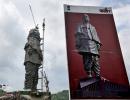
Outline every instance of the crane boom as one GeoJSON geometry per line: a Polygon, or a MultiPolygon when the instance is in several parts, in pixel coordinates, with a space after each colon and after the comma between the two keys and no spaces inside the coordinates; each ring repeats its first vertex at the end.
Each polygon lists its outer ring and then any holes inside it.
{"type": "Polygon", "coordinates": [[[36,27],[36,23],[35,20],[32,9],[30,3],[29,6],[32,16],[35,27],[36,27]]]}

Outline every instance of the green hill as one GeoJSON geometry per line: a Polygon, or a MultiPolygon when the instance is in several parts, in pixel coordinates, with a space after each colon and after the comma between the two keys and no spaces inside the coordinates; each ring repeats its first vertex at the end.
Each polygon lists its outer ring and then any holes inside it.
{"type": "Polygon", "coordinates": [[[51,100],[69,100],[69,94],[68,90],[64,90],[55,94],[52,94],[51,100]]]}
{"type": "Polygon", "coordinates": [[[0,90],[0,96],[4,95],[5,91],[4,92],[1,88],[0,90]]]}

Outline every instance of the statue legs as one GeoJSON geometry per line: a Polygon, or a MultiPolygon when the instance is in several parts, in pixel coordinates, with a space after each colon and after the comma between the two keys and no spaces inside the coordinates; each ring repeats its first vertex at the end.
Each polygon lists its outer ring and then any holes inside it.
{"type": "Polygon", "coordinates": [[[25,67],[26,72],[25,77],[25,89],[31,89],[31,91],[36,91],[38,82],[38,70],[39,66],[40,65],[29,62],[26,62],[25,67]]]}
{"type": "Polygon", "coordinates": [[[92,77],[92,73],[94,72],[95,76],[100,76],[100,70],[99,61],[99,57],[95,55],[88,53],[83,53],[82,56],[83,56],[83,60],[84,68],[87,73],[88,77],[92,77]]]}
{"type": "Polygon", "coordinates": [[[84,52],[83,57],[84,68],[87,73],[88,77],[92,77],[91,66],[92,68],[92,55],[90,54],[85,53],[84,52]]]}
{"type": "Polygon", "coordinates": [[[93,57],[92,61],[93,59],[92,71],[95,73],[96,77],[100,76],[100,70],[99,61],[99,57],[97,56],[93,56],[93,57]]]}

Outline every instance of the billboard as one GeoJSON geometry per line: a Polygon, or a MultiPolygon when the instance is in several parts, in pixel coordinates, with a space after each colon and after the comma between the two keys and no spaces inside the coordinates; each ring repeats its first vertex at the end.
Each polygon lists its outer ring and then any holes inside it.
{"type": "Polygon", "coordinates": [[[100,77],[104,79],[102,80],[107,80],[110,82],[126,86],[129,86],[129,84],[125,67],[122,55],[120,46],[116,29],[113,16],[111,7],[100,7],[86,6],[82,6],[64,5],[65,24],[66,34],[67,53],[68,61],[69,81],[71,98],[77,98],[73,95],[79,86],[80,80],[86,78],[95,77],[99,76],[100,77]],[[89,21],[89,25],[83,23],[85,23],[86,22],[89,21]],[[86,38],[90,38],[87,41],[86,38]],[[79,33],[84,33],[82,34],[77,34],[79,33]],[[99,47],[97,47],[93,46],[95,45],[99,47]],[[86,34],[85,32],[87,32],[87,36],[86,34]],[[87,64],[87,65],[84,64],[88,63],[87,64]],[[92,60],[93,62],[90,61],[92,60]]]}

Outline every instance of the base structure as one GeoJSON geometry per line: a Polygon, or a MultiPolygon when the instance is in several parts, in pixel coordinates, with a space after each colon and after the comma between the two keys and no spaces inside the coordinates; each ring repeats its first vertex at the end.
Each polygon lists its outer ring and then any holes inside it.
{"type": "Polygon", "coordinates": [[[51,93],[49,92],[35,92],[27,91],[23,91],[19,94],[22,94],[20,96],[20,100],[51,100],[51,93]]]}
{"type": "Polygon", "coordinates": [[[39,92],[35,93],[37,92],[25,91],[17,91],[13,92],[8,92],[2,96],[0,96],[0,100],[51,100],[51,93],[49,92],[39,92]]]}
{"type": "Polygon", "coordinates": [[[79,85],[76,91],[72,91],[71,94],[71,98],[74,99],[80,99],[95,98],[118,98],[116,99],[121,98],[130,98],[130,87],[128,86],[126,86],[110,82],[111,81],[101,79],[100,77],[96,78],[91,78],[81,79],[79,83],[79,85]]]}

